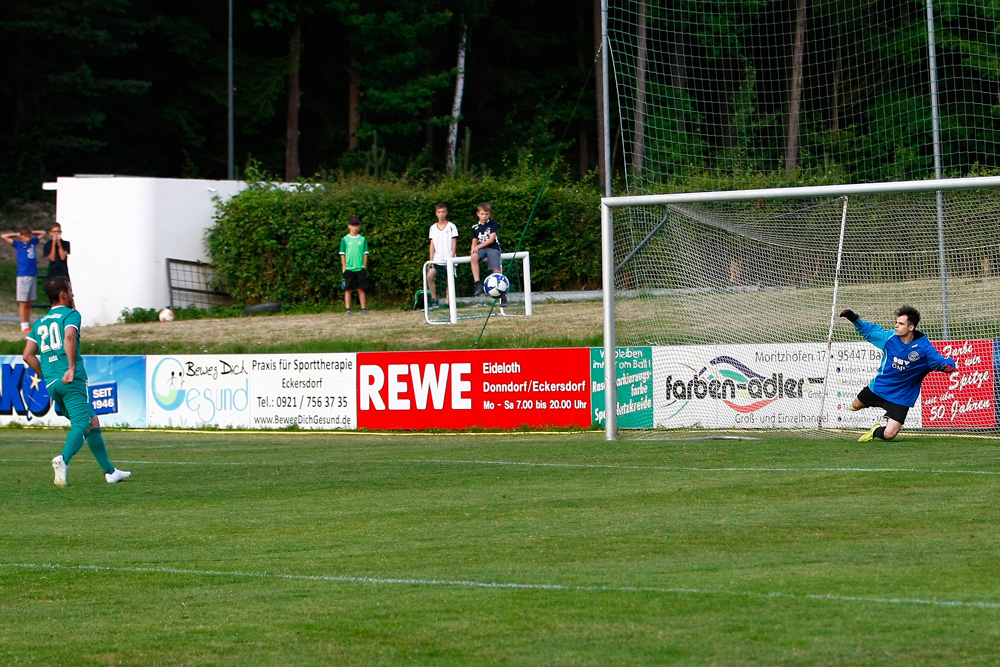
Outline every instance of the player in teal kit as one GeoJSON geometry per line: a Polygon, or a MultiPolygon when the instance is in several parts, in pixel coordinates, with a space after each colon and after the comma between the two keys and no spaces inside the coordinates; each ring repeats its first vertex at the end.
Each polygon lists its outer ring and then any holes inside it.
{"type": "Polygon", "coordinates": [[[920,313],[913,307],[904,305],[897,310],[894,330],[888,330],[862,319],[853,310],[844,310],[839,314],[853,323],[856,330],[868,341],[883,351],[883,357],[879,373],[857,396],[851,406],[852,412],[874,406],[886,410],[887,426],[876,424],[866,433],[860,437],[858,441],[869,441],[873,439],[892,440],[899,432],[910,408],[915,405],[924,377],[932,371],[951,373],[955,371],[957,364],[954,359],[946,358],[937,351],[923,333],[915,328],[920,322],[920,313]]]}
{"type": "Polygon", "coordinates": [[[39,376],[45,379],[47,390],[62,414],[70,419],[71,427],[61,454],[53,458],[54,484],[61,487],[66,486],[68,465],[85,441],[104,472],[107,483],[115,483],[130,478],[130,472],[116,469],[109,461],[98,418],[93,412],[89,396],[86,370],[79,350],[80,314],[75,308],[72,286],[67,276],[52,277],[44,284],[44,290],[52,305],[51,311],[36,321],[27,337],[27,342],[22,356],[26,364],[39,376]]]}

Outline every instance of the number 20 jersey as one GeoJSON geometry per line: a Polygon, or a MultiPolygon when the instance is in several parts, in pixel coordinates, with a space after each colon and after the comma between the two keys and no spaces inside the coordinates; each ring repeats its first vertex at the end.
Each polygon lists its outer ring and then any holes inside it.
{"type": "Polygon", "coordinates": [[[55,381],[61,380],[68,368],[68,360],[65,350],[65,333],[68,328],[75,328],[77,332],[76,362],[74,376],[76,380],[86,381],[87,377],[79,345],[79,333],[81,325],[81,316],[79,312],[66,306],[55,306],[48,313],[37,320],[27,338],[35,342],[38,347],[42,373],[48,387],[55,381]]]}

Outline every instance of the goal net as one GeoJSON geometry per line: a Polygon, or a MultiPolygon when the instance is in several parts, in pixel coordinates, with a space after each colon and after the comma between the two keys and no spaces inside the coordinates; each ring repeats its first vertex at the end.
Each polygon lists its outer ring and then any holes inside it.
{"type": "Polygon", "coordinates": [[[1000,8],[990,0],[883,2],[749,2],[742,0],[661,3],[648,0],[608,0],[607,27],[612,105],[617,113],[612,134],[615,155],[629,193],[737,189],[761,176],[774,177],[770,184],[835,183],[867,183],[975,175],[1000,167],[1000,115],[996,111],[1000,8]],[[716,186],[719,178],[732,178],[732,185],[716,186]]]}
{"type": "Polygon", "coordinates": [[[847,406],[880,369],[882,351],[862,339],[850,322],[837,316],[844,308],[856,311],[863,319],[891,330],[897,308],[908,303],[921,312],[919,327],[942,353],[960,362],[954,374],[933,373],[924,380],[920,402],[909,412],[904,429],[956,429],[997,432],[994,340],[1000,336],[1000,177],[871,185],[605,198],[604,270],[606,350],[605,391],[610,438],[620,429],[656,432],[666,429],[797,429],[815,432],[867,429],[885,417],[880,409],[851,412],[847,406]]]}

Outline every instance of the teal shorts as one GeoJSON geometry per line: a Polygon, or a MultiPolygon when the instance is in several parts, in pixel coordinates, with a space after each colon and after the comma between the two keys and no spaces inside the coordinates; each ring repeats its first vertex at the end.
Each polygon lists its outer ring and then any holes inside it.
{"type": "Polygon", "coordinates": [[[88,428],[94,413],[89,397],[89,388],[86,380],[76,379],[69,384],[64,384],[60,378],[47,387],[49,394],[63,415],[69,418],[72,425],[88,428]]]}

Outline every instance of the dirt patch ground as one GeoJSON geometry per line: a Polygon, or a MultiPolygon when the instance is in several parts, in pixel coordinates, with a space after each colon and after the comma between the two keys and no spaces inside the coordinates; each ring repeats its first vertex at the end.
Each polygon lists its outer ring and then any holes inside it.
{"type": "MultiPolygon", "coordinates": [[[[162,345],[182,343],[188,353],[207,351],[229,343],[270,348],[309,342],[337,341],[337,350],[353,341],[363,341],[368,349],[437,349],[471,347],[484,325],[485,319],[460,320],[458,324],[429,325],[420,311],[371,311],[370,315],[336,313],[262,316],[229,319],[176,321],[168,323],[120,324],[85,328],[82,337],[84,342],[119,344],[148,344],[150,354],[156,354],[162,345]]],[[[586,344],[600,334],[602,329],[601,303],[592,301],[573,303],[548,302],[535,305],[533,317],[491,317],[483,336],[490,341],[492,347],[533,347],[533,341],[566,339],[569,343],[586,344]]],[[[13,342],[24,339],[16,323],[0,323],[0,341],[13,342]]]]}

